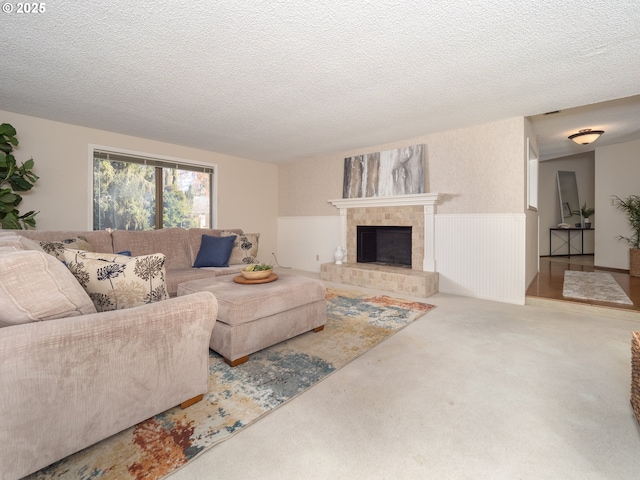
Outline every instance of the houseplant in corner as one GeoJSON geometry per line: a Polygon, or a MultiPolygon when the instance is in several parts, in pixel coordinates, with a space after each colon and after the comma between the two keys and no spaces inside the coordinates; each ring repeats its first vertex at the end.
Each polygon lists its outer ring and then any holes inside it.
{"type": "Polygon", "coordinates": [[[36,223],[35,217],[38,212],[30,211],[21,216],[17,208],[23,198],[15,192],[23,192],[31,189],[39,177],[32,172],[34,162],[32,158],[19,165],[12,153],[14,148],[18,145],[15,128],[11,124],[3,123],[0,127],[0,229],[21,229],[30,227],[34,228],[36,223]]]}
{"type": "Polygon", "coordinates": [[[616,207],[625,213],[632,231],[632,235],[627,237],[622,235],[617,236],[619,239],[627,241],[630,248],[630,270],[629,272],[631,276],[640,276],[640,196],[636,195],[631,195],[623,199],[615,195],[614,203],[616,207]]]}

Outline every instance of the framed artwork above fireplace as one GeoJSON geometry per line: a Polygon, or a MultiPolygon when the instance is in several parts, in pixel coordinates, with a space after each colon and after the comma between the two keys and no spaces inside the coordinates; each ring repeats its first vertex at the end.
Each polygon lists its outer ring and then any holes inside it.
{"type": "Polygon", "coordinates": [[[397,195],[418,194],[424,193],[425,175],[424,157],[425,153],[425,145],[414,145],[395,149],[345,158],[344,163],[343,192],[343,198],[384,197],[397,195]]]}

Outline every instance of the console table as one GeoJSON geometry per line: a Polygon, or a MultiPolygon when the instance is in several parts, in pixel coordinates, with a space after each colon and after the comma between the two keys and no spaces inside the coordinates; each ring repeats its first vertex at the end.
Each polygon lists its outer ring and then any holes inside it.
{"type": "MultiPolygon", "coordinates": [[[[549,228],[549,256],[564,256],[571,257],[571,243],[572,239],[577,239],[578,235],[580,238],[580,243],[581,247],[579,252],[573,255],[591,255],[584,252],[584,232],[594,232],[596,229],[570,228],[549,228]],[[559,247],[552,251],[552,239],[554,236],[561,239],[563,243],[559,247]],[[554,254],[566,245],[567,247],[567,254],[554,254]],[[560,232],[566,232],[566,237],[560,232]]],[[[577,247],[573,247],[577,252],[577,247]]]]}

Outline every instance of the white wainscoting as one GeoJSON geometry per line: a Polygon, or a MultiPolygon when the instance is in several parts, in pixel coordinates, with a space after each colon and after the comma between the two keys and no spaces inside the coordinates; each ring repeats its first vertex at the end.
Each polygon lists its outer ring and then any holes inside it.
{"type": "MultiPolygon", "coordinates": [[[[290,266],[296,269],[312,272],[320,272],[320,264],[334,261],[334,253],[340,241],[340,216],[295,216],[278,218],[278,248],[276,253],[278,261],[282,266],[290,266]]],[[[259,257],[266,258],[262,252],[259,257]]]]}
{"type": "Polygon", "coordinates": [[[438,214],[436,218],[436,268],[440,275],[439,282],[439,291],[441,292],[518,304],[524,304],[526,291],[525,282],[525,268],[526,218],[524,214],[438,214]]]}
{"type": "MultiPolygon", "coordinates": [[[[439,277],[439,292],[524,305],[526,289],[525,280],[525,214],[435,214],[435,264],[439,277]]],[[[333,255],[340,240],[340,216],[330,216],[278,217],[278,249],[276,253],[279,264],[310,272],[320,272],[320,264],[334,261],[333,255]]],[[[264,261],[271,257],[271,252],[260,252],[259,257],[264,261]]]]}

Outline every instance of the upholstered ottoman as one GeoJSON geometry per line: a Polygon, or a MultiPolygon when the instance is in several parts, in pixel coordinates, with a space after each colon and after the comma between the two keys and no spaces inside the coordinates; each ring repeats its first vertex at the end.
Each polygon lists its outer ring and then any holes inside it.
{"type": "Polygon", "coordinates": [[[318,332],[324,328],[327,316],[324,283],[318,280],[279,272],[277,280],[269,283],[255,284],[238,284],[233,281],[234,276],[230,275],[194,280],[179,285],[177,295],[181,296],[201,291],[213,292],[218,301],[217,321],[210,340],[210,348],[219,353],[230,366],[235,366],[248,361],[248,355],[275,344],[311,330],[318,332]]]}

